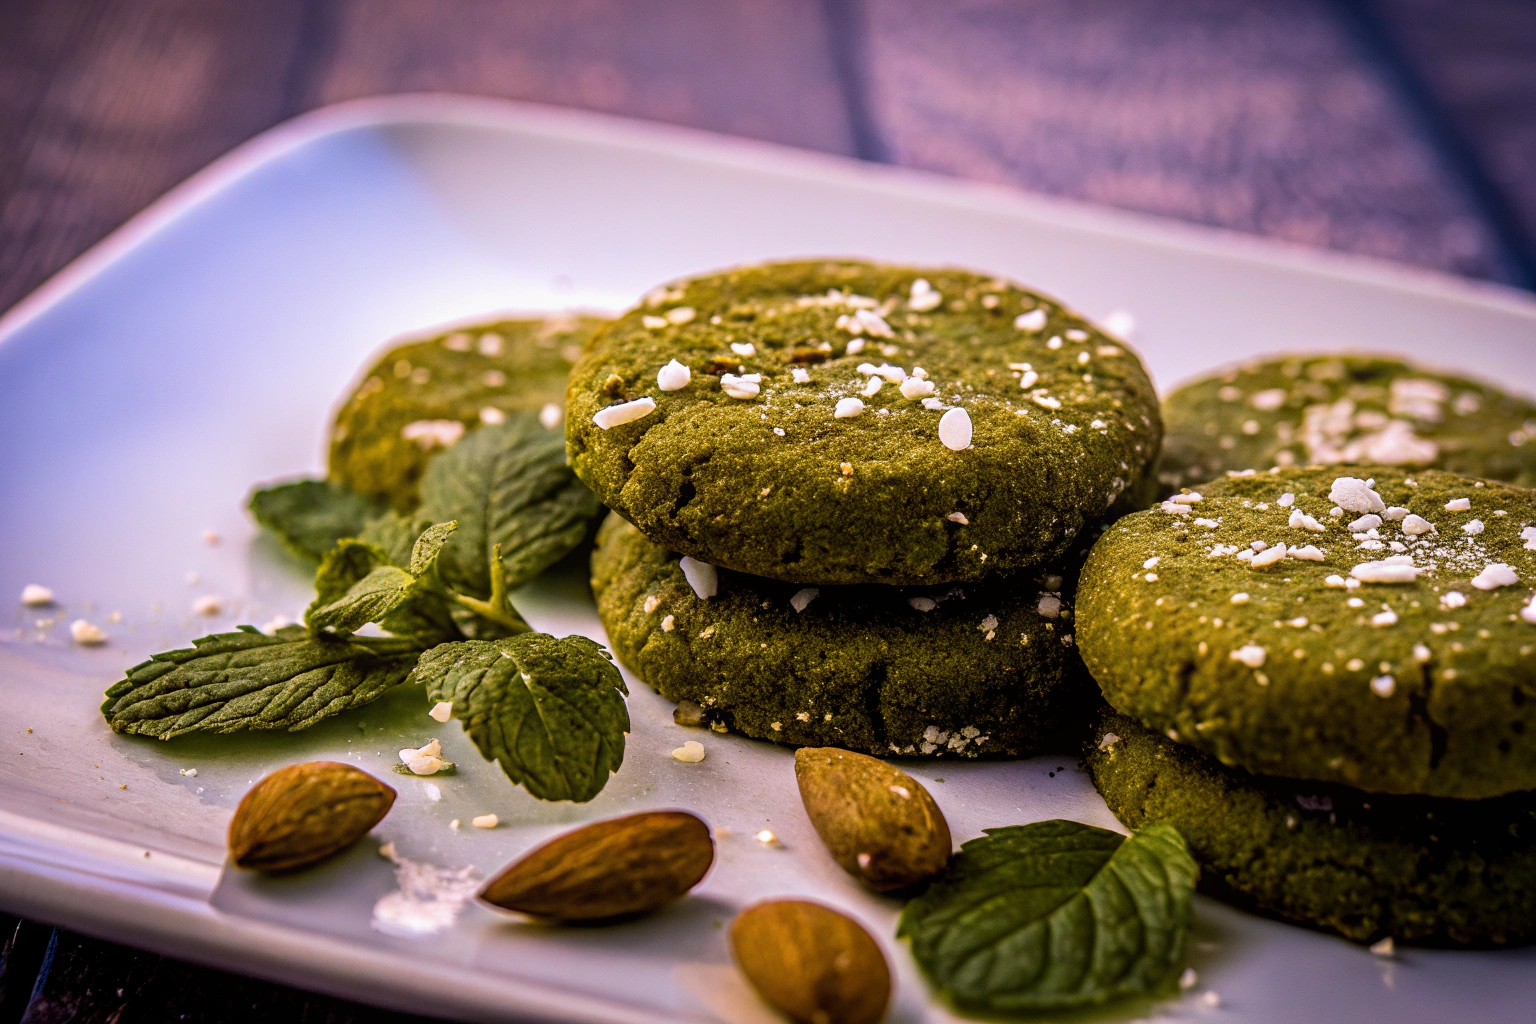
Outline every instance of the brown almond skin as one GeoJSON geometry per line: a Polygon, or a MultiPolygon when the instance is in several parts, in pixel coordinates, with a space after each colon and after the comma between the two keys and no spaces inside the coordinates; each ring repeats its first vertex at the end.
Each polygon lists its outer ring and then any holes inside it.
{"type": "Polygon", "coordinates": [[[695,815],[681,811],[651,811],[594,823],[561,835],[527,854],[488,882],[479,898],[501,908],[552,921],[581,922],[630,916],[652,911],[684,895],[704,877],[714,861],[714,845],[708,826],[695,815]]]}
{"type": "Polygon", "coordinates": [[[795,772],[803,804],[816,831],[839,865],[871,888],[883,892],[906,888],[942,872],[952,853],[952,839],[945,817],[927,790],[911,776],[872,756],[836,748],[800,748],[796,753],[795,772]]]}
{"type": "Polygon", "coordinates": [[[888,965],[877,943],[856,921],[817,903],[795,900],[774,900],[756,904],[739,914],[731,926],[731,941],[737,964],[764,1001],[800,1024],[875,1024],[883,1017],[890,998],[891,983],[888,965]]]}
{"type": "Polygon", "coordinates": [[[229,827],[228,844],[231,858],[236,867],[267,872],[282,872],[304,867],[336,854],[364,836],[388,813],[397,795],[394,789],[352,765],[327,760],[286,766],[266,776],[247,792],[237,807],[229,827]]]}

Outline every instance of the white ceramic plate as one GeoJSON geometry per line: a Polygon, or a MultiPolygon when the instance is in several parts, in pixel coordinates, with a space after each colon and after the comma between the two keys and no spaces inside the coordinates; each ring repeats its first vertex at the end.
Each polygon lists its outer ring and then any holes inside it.
{"type": "MultiPolygon", "coordinates": [[[[401,693],[305,733],[153,742],[112,736],[96,712],[102,690],[139,659],[212,630],[302,610],[310,576],[248,522],[242,502],[252,482],[319,469],[328,411],[372,349],[399,333],[506,309],[619,308],[667,277],[749,260],[816,253],[970,265],[1032,282],[1098,317],[1120,308],[1136,315],[1135,342],[1164,384],[1245,355],[1282,349],[1387,348],[1536,391],[1536,301],[1508,290],[936,178],[667,128],[487,101],[436,98],[370,101],[319,112],[269,132],[203,172],[92,251],[0,321],[0,839],[0,902],[6,909],[196,960],[396,1007],[477,1019],[664,1022],[765,1017],[731,972],[723,925],[744,902],[774,894],[805,894],[849,910],[880,938],[898,976],[892,1022],[944,1019],[893,934],[898,903],[868,896],[829,861],[799,809],[788,750],[708,733],[706,762],[685,766],[667,753],[695,733],[672,725],[669,703],[633,684],[633,731],[624,768],[588,806],[542,804],[508,785],[457,729],[427,720],[419,694],[401,693]],[[221,874],[223,827],[249,782],[277,764],[325,756],[386,772],[396,749],[434,735],[462,769],[431,803],[423,780],[399,779],[400,801],[376,834],[413,858],[489,871],[570,824],[646,807],[685,806],[728,830],[714,871],[693,897],[643,922],[558,932],[510,923],[472,906],[449,932],[426,940],[387,936],[369,927],[372,904],[394,886],[389,867],[367,842],[336,862],[293,879],[266,882],[221,874]],[[79,616],[102,624],[112,639],[100,650],[72,647],[66,625],[79,616]],[[52,586],[64,607],[39,613],[14,602],[29,582],[52,586]],[[493,831],[450,831],[447,821],[492,810],[507,824],[493,831]],[[189,611],[202,594],[220,596],[227,612],[211,622],[189,611]],[[752,836],[772,828],[784,845],[765,848],[752,836]]],[[[1202,983],[1186,998],[1106,1010],[1109,1019],[1148,1015],[1303,1021],[1511,1020],[1529,1015],[1536,984],[1533,952],[1405,951],[1386,961],[1338,939],[1246,915],[1202,898],[1191,957],[1202,983]]],[[[947,812],[958,841],[990,827],[1061,816],[1117,827],[1070,757],[1007,763],[909,763],[947,812]]],[[[602,637],[578,564],[538,581],[519,601],[537,628],[602,637]]]]}

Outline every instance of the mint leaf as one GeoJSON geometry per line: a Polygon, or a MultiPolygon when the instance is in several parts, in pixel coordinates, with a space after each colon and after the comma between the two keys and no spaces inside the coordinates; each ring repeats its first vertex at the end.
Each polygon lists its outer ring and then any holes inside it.
{"type": "MultiPolygon", "coordinates": [[[[394,635],[414,637],[424,648],[469,638],[486,638],[511,634],[484,624],[476,614],[458,604],[453,593],[442,582],[435,565],[418,576],[417,585],[410,598],[379,621],[381,627],[394,635]]],[[[383,557],[384,562],[402,568],[410,566],[417,538],[428,529],[428,520],[412,520],[393,511],[370,522],[357,540],[374,546],[383,557]]],[[[325,604],[341,595],[329,596],[325,604]]]]}
{"type": "Polygon", "coordinates": [[[443,548],[458,528],[457,521],[447,521],[427,527],[413,543],[409,564],[409,572],[414,576],[421,576],[430,570],[436,563],[443,548]]]}
{"type": "Polygon", "coordinates": [[[1183,961],[1197,867],[1177,830],[1165,823],[1151,823],[1130,837],[1063,819],[1026,825],[985,830],[986,836],[965,843],[943,876],[904,910],[897,935],[910,938],[915,958],[934,986],[963,1008],[993,1011],[1063,1009],[1151,991],[1167,981],[1183,961]]]}
{"type": "Polygon", "coordinates": [[[349,538],[343,540],[323,557],[314,580],[317,595],[310,608],[317,608],[339,600],[351,589],[378,567],[391,564],[383,548],[359,540],[349,538]]]}
{"type": "Polygon", "coordinates": [[[303,479],[254,490],[247,504],[259,524],[275,533],[287,548],[302,557],[319,560],[342,539],[357,536],[370,521],[382,515],[386,509],[382,504],[330,481],[315,479],[303,479]]]}
{"type": "Polygon", "coordinates": [[[604,788],[609,774],[620,767],[630,724],[625,701],[626,687],[603,647],[580,635],[558,639],[546,634],[528,633],[505,639],[444,644],[424,654],[411,679],[426,686],[430,702],[452,701],[452,715],[460,720],[485,759],[497,761],[509,779],[543,800],[590,801],[604,788]]]}
{"type": "Polygon", "coordinates": [[[374,569],[339,598],[322,606],[312,605],[306,614],[306,623],[312,632],[352,633],[369,623],[379,623],[410,599],[418,578],[393,565],[383,565],[374,569]]]}
{"type": "Polygon", "coordinates": [[[358,540],[374,545],[385,552],[389,563],[404,568],[408,567],[416,538],[430,525],[430,520],[404,516],[397,512],[391,511],[368,523],[357,536],[358,540]]]}
{"type": "Polygon", "coordinates": [[[417,579],[406,600],[378,621],[380,627],[393,635],[414,638],[425,648],[474,636],[474,616],[458,606],[453,594],[442,583],[434,567],[417,579]],[[457,621],[462,612],[470,625],[469,630],[461,629],[457,621]]]}
{"type": "Polygon", "coordinates": [[[482,426],[429,462],[421,483],[421,514],[435,521],[457,520],[461,527],[442,555],[441,569],[444,580],[457,591],[480,598],[490,595],[492,579],[488,566],[493,545],[500,544],[507,588],[516,589],[579,545],[600,507],[595,495],[578,480],[567,465],[562,435],[544,428],[533,413],[519,413],[500,425],[482,426]]]}
{"type": "Polygon", "coordinates": [[[410,571],[389,563],[387,553],[381,548],[356,539],[344,540],[324,558],[316,576],[317,597],[306,612],[306,623],[311,633],[351,633],[371,622],[386,627],[411,623],[398,631],[406,634],[423,635],[417,624],[425,620],[439,626],[452,621],[448,609],[455,596],[442,587],[436,572],[437,557],[458,524],[451,522],[429,526],[414,543],[410,559],[410,571]]]}
{"type": "Polygon", "coordinates": [[[102,712],[113,731],[168,739],[197,730],[224,733],[248,729],[303,729],[323,719],[377,699],[385,690],[405,680],[419,658],[420,648],[408,639],[312,638],[294,626],[270,637],[244,625],[239,632],[216,634],[193,641],[194,647],[158,654],[127,671],[126,677],[107,690],[102,712]]]}
{"type": "Polygon", "coordinates": [[[349,632],[372,620],[393,635],[414,637],[424,648],[465,639],[494,639],[526,633],[531,629],[508,600],[505,585],[493,586],[489,601],[457,594],[442,581],[437,562],[444,546],[456,529],[453,522],[424,527],[392,512],[370,523],[362,538],[344,540],[324,558],[316,576],[317,596],[305,617],[312,631],[349,632]]]}

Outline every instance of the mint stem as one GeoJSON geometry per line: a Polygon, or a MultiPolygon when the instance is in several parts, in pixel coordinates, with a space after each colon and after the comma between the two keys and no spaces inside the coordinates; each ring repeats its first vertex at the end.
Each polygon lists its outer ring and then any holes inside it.
{"type": "Polygon", "coordinates": [[[493,546],[490,564],[491,593],[489,602],[455,593],[454,599],[479,615],[504,627],[516,634],[531,632],[531,628],[509,603],[505,572],[501,559],[501,545],[497,544],[493,546]]]}
{"type": "Polygon", "coordinates": [[[510,609],[506,584],[506,575],[501,556],[501,545],[498,543],[493,546],[490,560],[489,573],[491,584],[490,604],[497,609],[504,613],[510,609]]]}
{"type": "Polygon", "coordinates": [[[505,627],[515,635],[532,631],[531,627],[514,614],[510,614],[485,601],[459,594],[454,594],[454,600],[483,617],[505,627]]]}

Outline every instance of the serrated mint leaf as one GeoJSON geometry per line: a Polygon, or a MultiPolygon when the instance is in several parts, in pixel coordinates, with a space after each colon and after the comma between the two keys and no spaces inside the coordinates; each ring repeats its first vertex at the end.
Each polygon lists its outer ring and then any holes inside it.
{"type": "MultiPolygon", "coordinates": [[[[317,596],[305,616],[312,624],[320,613],[318,630],[337,620],[322,610],[345,599],[347,593],[380,567],[392,566],[401,573],[409,563],[418,529],[413,523],[392,512],[370,523],[360,538],[344,540],[324,558],[315,578],[317,596]]],[[[403,601],[382,613],[377,625],[396,636],[413,638],[423,648],[467,638],[454,619],[457,606],[452,594],[441,583],[434,566],[415,578],[416,583],[403,601]]]]}
{"type": "Polygon", "coordinates": [[[384,550],[370,543],[351,538],[343,540],[323,557],[314,580],[317,595],[310,608],[318,608],[338,600],[376,568],[391,564],[384,550]]]}
{"type": "Polygon", "coordinates": [[[302,729],[337,713],[372,702],[391,687],[405,680],[419,658],[420,648],[411,641],[391,638],[313,638],[293,628],[271,637],[244,626],[239,632],[216,634],[193,641],[194,647],[159,654],[127,671],[126,677],[107,690],[102,712],[113,731],[168,739],[194,731],[231,732],[247,729],[302,729]]]}
{"type": "Polygon", "coordinates": [[[258,489],[251,494],[248,505],[258,523],[275,533],[288,549],[303,557],[319,560],[342,539],[357,536],[371,520],[384,514],[385,505],[340,485],[317,479],[302,479],[258,489]]]}
{"type": "Polygon", "coordinates": [[[375,546],[385,552],[387,561],[402,568],[409,567],[415,541],[430,524],[430,520],[405,515],[391,511],[369,522],[357,536],[358,540],[375,546]]]}
{"type": "Polygon", "coordinates": [[[437,577],[434,569],[418,578],[405,601],[377,622],[380,627],[393,635],[413,638],[424,648],[474,637],[473,633],[460,628],[458,620],[461,609],[452,595],[437,577]]]}
{"type": "Polygon", "coordinates": [[[409,566],[409,572],[416,577],[425,573],[435,565],[443,548],[458,528],[457,521],[447,521],[427,527],[420,535],[413,544],[409,566]]]}
{"type": "Polygon", "coordinates": [[[306,614],[306,623],[312,632],[352,633],[370,623],[379,623],[409,600],[418,578],[395,566],[385,565],[374,569],[339,598],[324,605],[312,606],[306,614]]]}
{"type": "MultiPolygon", "coordinates": [[[[324,561],[315,576],[315,590],[319,593],[310,609],[310,616],[340,600],[366,576],[386,564],[415,575],[416,582],[407,597],[374,622],[396,636],[416,637],[423,647],[463,640],[493,640],[528,632],[528,624],[506,600],[505,586],[492,588],[492,601],[457,595],[441,578],[441,549],[455,532],[455,523],[431,525],[428,520],[391,513],[376,518],[356,540],[346,540],[324,561]]],[[[318,618],[317,628],[340,628],[332,617],[344,610],[338,607],[318,618]]]]}
{"type": "Polygon", "coordinates": [[[440,645],[423,656],[411,678],[427,686],[429,702],[451,701],[453,718],[458,718],[484,757],[498,762],[508,777],[540,799],[585,802],[595,797],[622,763],[629,724],[623,680],[601,646],[580,635],[558,639],[547,634],[527,633],[495,641],[473,641],[440,645]]]}
{"type": "Polygon", "coordinates": [[[500,544],[507,588],[516,589],[574,549],[583,539],[600,506],[595,496],[567,467],[563,436],[544,428],[533,413],[519,413],[502,424],[479,428],[429,462],[421,483],[421,514],[438,521],[457,520],[461,527],[442,554],[441,569],[444,580],[458,592],[485,599],[492,592],[488,558],[494,545],[500,544]]]}
{"type": "Polygon", "coordinates": [[[1063,819],[987,830],[985,836],[965,843],[946,871],[927,891],[907,905],[897,935],[910,939],[915,958],[934,986],[962,1008],[986,1011],[1065,1009],[1152,991],[1165,984],[1183,962],[1197,868],[1177,830],[1164,823],[1149,824],[1131,837],[1063,819]]]}
{"type": "Polygon", "coordinates": [[[351,633],[369,623],[385,624],[386,620],[401,621],[395,614],[412,601],[421,606],[413,611],[440,622],[452,597],[440,588],[435,569],[438,555],[457,525],[450,522],[429,527],[414,544],[411,560],[412,572],[389,563],[385,550],[357,539],[344,540],[324,558],[316,576],[317,597],[306,613],[306,623],[312,633],[351,633]],[[430,606],[443,605],[441,612],[430,606]]]}

